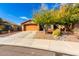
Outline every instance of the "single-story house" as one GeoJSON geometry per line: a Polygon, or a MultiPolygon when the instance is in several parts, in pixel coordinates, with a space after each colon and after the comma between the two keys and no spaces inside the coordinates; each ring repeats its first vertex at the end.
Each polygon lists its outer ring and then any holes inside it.
{"type": "Polygon", "coordinates": [[[39,25],[34,23],[32,20],[28,20],[26,21],[22,23],[21,22],[22,30],[23,31],[39,31],[39,25]]]}

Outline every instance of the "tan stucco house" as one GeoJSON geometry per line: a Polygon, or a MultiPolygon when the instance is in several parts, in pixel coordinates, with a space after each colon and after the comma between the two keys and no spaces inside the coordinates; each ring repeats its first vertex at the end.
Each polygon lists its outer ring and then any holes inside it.
{"type": "Polygon", "coordinates": [[[39,25],[34,23],[32,20],[28,20],[26,21],[22,23],[21,22],[22,30],[23,31],[39,31],[39,25]]]}

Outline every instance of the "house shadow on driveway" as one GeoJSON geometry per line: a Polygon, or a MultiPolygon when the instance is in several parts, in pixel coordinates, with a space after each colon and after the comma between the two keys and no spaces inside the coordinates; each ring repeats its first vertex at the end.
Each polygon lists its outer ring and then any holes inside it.
{"type": "MultiPolygon", "coordinates": [[[[0,45],[0,56],[56,56],[55,52],[56,54],[56,52],[45,50],[33,48],[20,46],[8,45],[0,45]]],[[[59,56],[63,55],[63,53],[57,53],[57,56],[59,56]]]]}

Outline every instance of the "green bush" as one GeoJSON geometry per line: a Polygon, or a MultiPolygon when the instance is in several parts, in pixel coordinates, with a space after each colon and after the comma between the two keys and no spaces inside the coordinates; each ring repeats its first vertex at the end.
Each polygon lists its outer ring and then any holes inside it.
{"type": "Polygon", "coordinates": [[[56,37],[59,36],[60,36],[61,33],[59,29],[57,29],[53,31],[52,35],[56,37]]]}

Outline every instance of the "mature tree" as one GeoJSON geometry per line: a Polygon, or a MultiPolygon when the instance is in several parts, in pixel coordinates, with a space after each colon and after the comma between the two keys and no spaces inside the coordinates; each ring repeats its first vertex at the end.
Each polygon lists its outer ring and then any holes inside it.
{"type": "Polygon", "coordinates": [[[69,30],[73,29],[74,25],[79,21],[79,5],[77,4],[73,5],[75,4],[64,4],[66,5],[62,6],[61,10],[60,8],[61,12],[63,7],[64,10],[63,14],[61,13],[63,17],[61,19],[60,23],[66,26],[66,29],[69,30]]]}
{"type": "Polygon", "coordinates": [[[64,4],[62,5],[61,5],[59,9],[51,10],[46,10],[42,9],[36,13],[35,13],[33,17],[33,21],[41,25],[47,24],[45,25],[55,24],[64,25],[66,28],[66,30],[70,30],[74,28],[74,26],[79,20],[79,4],[64,4]]]}

